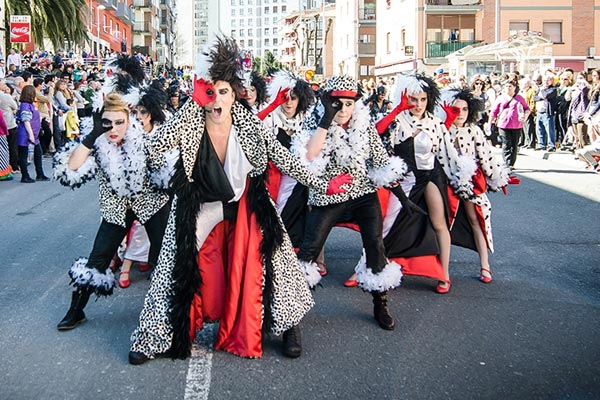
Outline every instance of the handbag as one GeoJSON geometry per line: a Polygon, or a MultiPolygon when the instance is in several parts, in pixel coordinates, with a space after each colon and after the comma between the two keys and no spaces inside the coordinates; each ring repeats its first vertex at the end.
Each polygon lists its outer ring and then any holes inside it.
{"type": "Polygon", "coordinates": [[[66,124],[67,113],[63,113],[63,114],[58,116],[58,127],[60,131],[65,131],[66,129],[65,122],[66,124]]]}

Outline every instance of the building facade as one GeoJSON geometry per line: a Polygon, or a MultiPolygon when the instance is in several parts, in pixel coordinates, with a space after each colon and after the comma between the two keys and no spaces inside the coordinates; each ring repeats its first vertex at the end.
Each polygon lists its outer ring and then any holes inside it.
{"type": "Polygon", "coordinates": [[[130,52],[132,47],[133,39],[132,35],[134,22],[135,21],[132,3],[135,0],[90,0],[88,4],[89,11],[88,22],[88,33],[89,43],[87,49],[95,55],[112,50],[118,52],[126,51],[130,52]]]}
{"type": "Polygon", "coordinates": [[[172,67],[175,56],[176,47],[176,4],[175,0],[131,0],[135,14],[135,22],[133,26],[133,53],[141,53],[148,56],[152,59],[156,66],[172,67]]]}

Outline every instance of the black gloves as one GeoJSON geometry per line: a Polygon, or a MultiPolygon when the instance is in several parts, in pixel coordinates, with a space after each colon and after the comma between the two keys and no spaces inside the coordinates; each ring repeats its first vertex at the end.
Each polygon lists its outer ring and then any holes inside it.
{"type": "Polygon", "coordinates": [[[92,131],[88,134],[81,140],[81,144],[82,144],[89,149],[93,149],[92,148],[97,138],[106,132],[112,130],[113,127],[111,122],[103,119],[100,123],[94,121],[94,126],[92,131]],[[105,124],[106,121],[109,122],[105,124]]]}
{"type": "Polygon", "coordinates": [[[318,125],[318,127],[325,129],[329,128],[337,112],[343,107],[339,99],[330,95],[330,92],[323,92],[321,97],[321,101],[325,109],[325,112],[318,125]]]}

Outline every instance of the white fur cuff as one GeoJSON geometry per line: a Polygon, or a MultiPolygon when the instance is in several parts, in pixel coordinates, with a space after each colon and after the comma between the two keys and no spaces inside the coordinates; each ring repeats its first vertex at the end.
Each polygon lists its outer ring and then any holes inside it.
{"type": "Polygon", "coordinates": [[[68,273],[71,279],[71,282],[75,287],[82,288],[90,287],[98,296],[102,295],[104,296],[111,295],[116,284],[116,280],[113,273],[110,269],[107,269],[105,273],[102,273],[96,269],[87,267],[88,259],[83,257],[76,260],[71,267],[68,273]]]}
{"type": "Polygon", "coordinates": [[[366,256],[363,250],[363,255],[356,266],[355,271],[357,275],[358,286],[365,291],[374,292],[383,292],[400,286],[402,277],[401,266],[397,263],[393,261],[389,261],[380,273],[376,274],[373,273],[371,268],[368,268],[366,264],[366,256]]]}
{"type": "Polygon", "coordinates": [[[408,169],[406,163],[399,157],[391,157],[388,164],[382,168],[375,169],[375,168],[369,170],[368,174],[370,179],[379,187],[386,186],[390,184],[404,179],[408,169]]]}
{"type": "Polygon", "coordinates": [[[53,161],[53,178],[63,185],[74,189],[79,187],[95,178],[97,170],[97,164],[95,159],[93,156],[89,156],[81,166],[76,170],[70,169],[68,165],[69,159],[71,155],[79,143],[72,141],[66,144],[65,147],[55,154],[53,161]]]}
{"type": "Polygon", "coordinates": [[[317,264],[314,262],[308,262],[300,260],[299,259],[299,263],[302,269],[305,274],[305,277],[311,289],[315,287],[320,282],[321,278],[317,264]]]}
{"type": "Polygon", "coordinates": [[[491,178],[487,178],[486,180],[488,187],[491,191],[497,191],[508,184],[510,173],[510,169],[503,164],[500,169],[498,176],[491,178]]]}

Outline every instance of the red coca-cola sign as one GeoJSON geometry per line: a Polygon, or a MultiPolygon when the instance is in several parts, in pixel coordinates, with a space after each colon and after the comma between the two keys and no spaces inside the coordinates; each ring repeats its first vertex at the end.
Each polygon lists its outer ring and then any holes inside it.
{"type": "Polygon", "coordinates": [[[31,42],[31,27],[30,16],[21,15],[23,16],[10,16],[10,43],[26,43],[31,42]]]}

